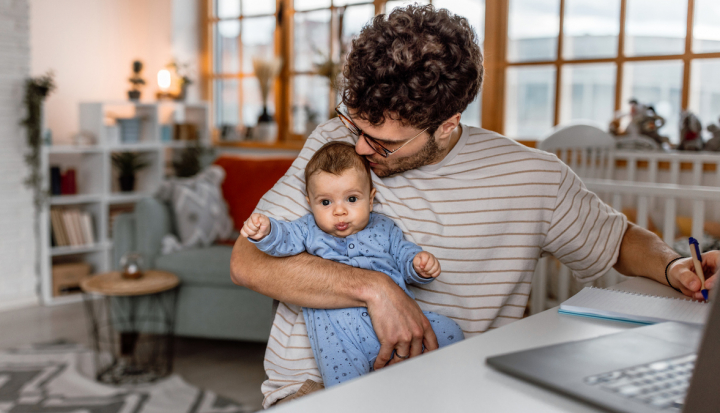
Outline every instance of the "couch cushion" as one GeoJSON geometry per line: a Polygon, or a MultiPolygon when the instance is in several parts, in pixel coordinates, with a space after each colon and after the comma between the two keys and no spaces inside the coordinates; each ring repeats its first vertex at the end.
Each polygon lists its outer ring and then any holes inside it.
{"type": "Polygon", "coordinates": [[[232,246],[218,245],[213,245],[208,247],[186,249],[184,250],[160,256],[155,260],[155,268],[168,271],[177,275],[184,284],[216,285],[227,286],[234,286],[235,284],[231,281],[230,274],[230,259],[232,250],[232,246]]]}
{"type": "Polygon", "coordinates": [[[284,175],[293,162],[294,158],[256,158],[233,155],[222,155],[215,160],[215,164],[220,166],[226,171],[226,176],[222,186],[223,195],[228,205],[230,215],[233,219],[235,228],[240,231],[244,222],[250,215],[263,195],[272,188],[277,181],[284,175]]]}

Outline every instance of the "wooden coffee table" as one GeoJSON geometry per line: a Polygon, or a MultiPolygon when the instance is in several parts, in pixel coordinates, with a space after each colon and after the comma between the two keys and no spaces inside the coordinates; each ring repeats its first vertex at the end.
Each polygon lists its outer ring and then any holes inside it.
{"type": "Polygon", "coordinates": [[[156,270],[147,270],[140,279],[124,279],[120,272],[116,271],[93,275],[83,280],[80,285],[83,292],[91,339],[96,355],[96,376],[99,381],[114,384],[136,384],[150,382],[169,375],[172,370],[176,291],[180,282],[177,276],[169,272],[156,270]]]}

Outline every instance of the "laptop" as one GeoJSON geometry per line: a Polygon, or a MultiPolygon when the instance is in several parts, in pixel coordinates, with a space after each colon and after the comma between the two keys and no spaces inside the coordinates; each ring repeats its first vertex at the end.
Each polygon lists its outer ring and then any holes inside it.
{"type": "Polygon", "coordinates": [[[564,343],[491,357],[486,360],[487,364],[500,371],[612,412],[690,412],[695,413],[720,412],[720,304],[715,291],[706,326],[672,322],[661,323],[590,339],[564,343]]]}

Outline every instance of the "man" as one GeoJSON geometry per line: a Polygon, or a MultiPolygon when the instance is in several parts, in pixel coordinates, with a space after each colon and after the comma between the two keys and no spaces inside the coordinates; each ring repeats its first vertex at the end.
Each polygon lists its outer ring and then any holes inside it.
{"type": "MultiPolygon", "coordinates": [[[[263,198],[255,211],[284,220],[292,220],[309,213],[304,194],[303,168],[315,151],[330,139],[351,142],[370,162],[377,194],[374,210],[393,219],[408,239],[439,258],[443,272],[433,284],[412,288],[417,300],[413,301],[383,273],[347,266],[305,254],[284,258],[267,257],[245,239],[237,240],[231,262],[233,281],[281,301],[272,330],[264,363],[269,378],[263,385],[265,407],[321,387],[300,307],[325,308],[366,307],[382,345],[375,370],[420,354],[423,348],[435,350],[437,342],[422,309],[433,311],[456,320],[468,338],[521,318],[529,296],[532,273],[541,254],[550,253],[572,269],[576,277],[589,282],[613,267],[625,275],[644,276],[666,284],[666,267],[670,285],[697,299],[700,287],[690,260],[681,258],[655,235],[627,222],[626,218],[589,193],[574,173],[551,154],[528,148],[494,133],[460,124],[460,114],[477,95],[483,77],[482,56],[474,33],[465,19],[428,6],[409,6],[375,18],[354,41],[344,70],[343,101],[346,107],[337,108],[340,116],[316,128],[287,174],[263,198]]],[[[703,262],[708,275],[716,273],[719,252],[704,253],[703,262]]],[[[717,277],[713,275],[705,285],[711,289],[717,277]]]]}

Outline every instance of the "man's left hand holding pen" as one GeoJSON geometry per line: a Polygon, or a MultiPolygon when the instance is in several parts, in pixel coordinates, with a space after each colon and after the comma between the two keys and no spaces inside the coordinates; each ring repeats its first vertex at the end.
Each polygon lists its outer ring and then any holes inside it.
{"type": "MultiPolygon", "coordinates": [[[[668,267],[668,277],[672,287],[680,289],[683,294],[696,300],[704,301],[705,300],[701,292],[702,284],[700,277],[695,273],[695,266],[692,257],[677,260],[668,267]]],[[[712,297],[712,290],[718,277],[717,273],[720,269],[720,251],[709,251],[702,254],[702,260],[701,264],[705,280],[704,287],[712,297]]]]}

